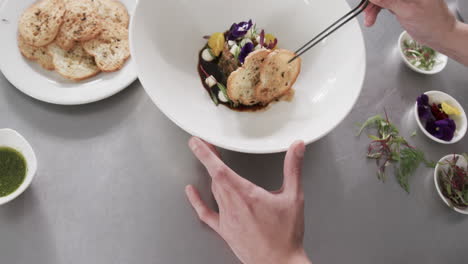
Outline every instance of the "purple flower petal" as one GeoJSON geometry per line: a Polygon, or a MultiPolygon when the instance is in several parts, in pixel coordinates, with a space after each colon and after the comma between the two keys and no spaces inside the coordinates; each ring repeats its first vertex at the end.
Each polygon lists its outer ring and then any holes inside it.
{"type": "Polygon", "coordinates": [[[419,106],[429,106],[429,97],[425,94],[423,94],[417,98],[418,107],[419,106]]]}
{"type": "Polygon", "coordinates": [[[239,61],[243,64],[245,60],[245,59],[254,49],[254,44],[250,42],[247,42],[242,48],[240,53],[238,57],[239,61]]]}
{"type": "Polygon", "coordinates": [[[428,121],[426,124],[426,129],[430,134],[439,139],[446,141],[450,141],[453,139],[456,129],[456,125],[454,121],[454,120],[447,118],[448,119],[438,120],[437,121],[433,119],[428,121]]]}
{"type": "Polygon", "coordinates": [[[241,22],[237,24],[235,23],[232,25],[229,31],[229,34],[228,39],[231,40],[235,40],[246,35],[248,31],[252,28],[253,24],[252,20],[251,19],[247,22],[241,22]]]}
{"type": "Polygon", "coordinates": [[[429,103],[429,97],[425,94],[421,94],[417,99],[417,105],[418,115],[422,122],[426,121],[435,120],[434,114],[432,112],[431,107],[429,103]]]}
{"type": "Polygon", "coordinates": [[[423,121],[428,121],[426,120],[434,119],[434,117],[433,115],[430,107],[423,105],[418,105],[417,110],[418,108],[418,114],[419,118],[423,121]]]}
{"type": "Polygon", "coordinates": [[[425,127],[427,131],[428,132],[432,135],[435,135],[437,131],[437,128],[435,124],[435,120],[433,119],[427,121],[425,127]]]}

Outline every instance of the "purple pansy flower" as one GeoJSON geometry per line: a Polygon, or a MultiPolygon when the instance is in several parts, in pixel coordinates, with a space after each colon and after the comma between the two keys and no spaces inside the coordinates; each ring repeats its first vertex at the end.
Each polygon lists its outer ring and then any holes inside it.
{"type": "Polygon", "coordinates": [[[245,60],[245,59],[254,49],[254,44],[250,42],[247,42],[242,48],[240,54],[239,52],[238,60],[243,64],[245,60]]]}
{"type": "Polygon", "coordinates": [[[420,105],[429,106],[429,97],[425,94],[423,94],[417,98],[418,107],[420,105]]]}
{"type": "Polygon", "coordinates": [[[251,27],[252,29],[253,23],[251,19],[247,22],[234,23],[231,27],[229,33],[228,39],[231,40],[235,40],[246,35],[249,29],[250,31],[251,27]]]}
{"type": "Polygon", "coordinates": [[[418,115],[419,117],[422,121],[433,120],[435,119],[431,111],[431,108],[427,106],[422,105],[418,105],[417,110],[418,108],[418,115]]]}
{"type": "Polygon", "coordinates": [[[418,114],[419,118],[423,121],[427,121],[433,119],[434,119],[434,117],[431,111],[431,108],[429,104],[429,97],[425,94],[423,94],[417,98],[417,104],[418,114]]]}
{"type": "Polygon", "coordinates": [[[448,119],[440,120],[431,120],[426,123],[426,129],[430,134],[439,139],[446,141],[450,141],[453,139],[456,129],[456,125],[453,119],[447,118],[448,119]]]}

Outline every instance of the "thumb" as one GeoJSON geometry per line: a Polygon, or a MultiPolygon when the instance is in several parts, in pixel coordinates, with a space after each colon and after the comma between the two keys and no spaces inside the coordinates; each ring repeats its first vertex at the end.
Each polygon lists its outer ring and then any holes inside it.
{"type": "Polygon", "coordinates": [[[296,141],[290,148],[287,153],[285,158],[284,171],[284,180],[282,189],[286,192],[297,194],[302,190],[301,182],[302,170],[302,165],[304,156],[305,148],[304,142],[300,141],[296,141]]]}
{"type": "Polygon", "coordinates": [[[381,7],[377,6],[373,4],[371,4],[364,10],[365,14],[365,17],[364,22],[367,27],[370,27],[374,25],[381,10],[381,7]]]}

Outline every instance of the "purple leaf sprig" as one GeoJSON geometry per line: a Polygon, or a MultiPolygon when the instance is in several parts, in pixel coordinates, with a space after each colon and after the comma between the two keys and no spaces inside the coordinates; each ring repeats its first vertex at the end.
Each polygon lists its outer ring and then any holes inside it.
{"type": "Polygon", "coordinates": [[[278,43],[278,39],[276,38],[272,41],[266,42],[265,32],[266,31],[262,30],[259,36],[260,38],[260,46],[271,50],[275,48],[276,47],[278,43]]]}

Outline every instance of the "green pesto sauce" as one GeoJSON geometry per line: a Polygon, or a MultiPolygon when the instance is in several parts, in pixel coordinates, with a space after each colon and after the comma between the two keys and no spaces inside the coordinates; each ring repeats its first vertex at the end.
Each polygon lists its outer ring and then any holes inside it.
{"type": "Polygon", "coordinates": [[[0,197],[6,196],[16,191],[23,182],[26,176],[27,168],[26,161],[22,154],[15,150],[11,148],[7,147],[0,147],[0,197]]]}

